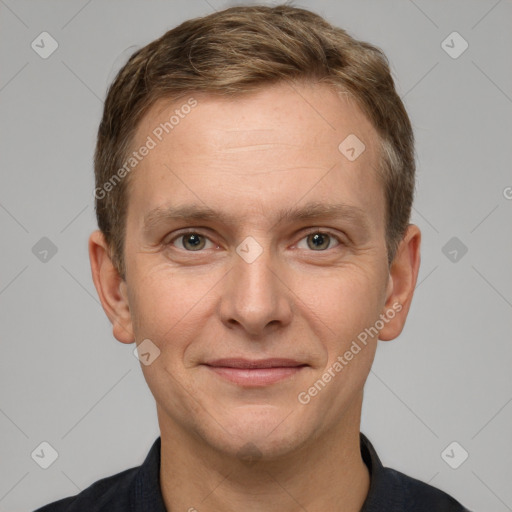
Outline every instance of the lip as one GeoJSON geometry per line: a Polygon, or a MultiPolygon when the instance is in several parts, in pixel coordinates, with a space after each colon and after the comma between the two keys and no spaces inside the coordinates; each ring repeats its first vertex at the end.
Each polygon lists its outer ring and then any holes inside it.
{"type": "Polygon", "coordinates": [[[277,358],[255,360],[251,360],[240,358],[231,358],[229,359],[220,359],[204,363],[206,367],[220,377],[226,380],[241,386],[254,387],[258,387],[270,385],[292,377],[309,365],[291,359],[277,358]]]}

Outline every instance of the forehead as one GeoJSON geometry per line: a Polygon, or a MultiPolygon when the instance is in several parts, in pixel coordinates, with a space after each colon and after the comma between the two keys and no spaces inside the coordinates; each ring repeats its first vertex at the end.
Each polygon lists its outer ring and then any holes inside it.
{"type": "Polygon", "coordinates": [[[317,147],[323,144],[331,145],[337,141],[341,142],[346,135],[353,133],[363,139],[370,150],[376,141],[376,132],[369,120],[364,116],[354,99],[348,94],[324,85],[307,82],[299,84],[280,82],[243,95],[225,96],[192,92],[178,100],[172,101],[162,98],[153,105],[140,122],[136,132],[136,143],[143,143],[146,136],[151,135],[156,139],[157,144],[164,143],[179,145],[182,152],[195,152],[213,145],[234,143],[238,145],[256,140],[279,136],[278,143],[287,142],[298,146],[317,147]]]}
{"type": "Polygon", "coordinates": [[[375,129],[350,97],[336,92],[324,85],[278,83],[245,96],[225,97],[192,93],[179,101],[160,100],[150,109],[138,126],[134,146],[136,150],[151,140],[152,148],[140,162],[131,177],[129,209],[144,215],[150,210],[173,201],[184,205],[186,199],[210,208],[236,209],[240,218],[257,212],[270,214],[272,207],[289,208],[307,194],[309,200],[332,203],[335,196],[362,209],[379,209],[383,193],[376,172],[379,161],[378,139],[375,129]]]}

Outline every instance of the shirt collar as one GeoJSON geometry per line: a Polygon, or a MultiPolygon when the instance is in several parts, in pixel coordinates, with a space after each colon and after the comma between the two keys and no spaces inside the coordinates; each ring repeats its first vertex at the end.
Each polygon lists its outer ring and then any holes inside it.
{"type": "Polygon", "coordinates": [[[362,508],[360,512],[382,512],[385,510],[399,511],[406,510],[403,493],[401,491],[401,483],[397,473],[385,469],[378,456],[372,444],[364,434],[360,433],[360,444],[361,454],[364,462],[368,468],[370,475],[370,485],[368,493],[362,508]]]}
{"type": "Polygon", "coordinates": [[[158,437],[153,444],[147,456],[136,475],[134,482],[130,490],[130,512],[167,512],[163,500],[160,484],[161,437],[158,437]]]}

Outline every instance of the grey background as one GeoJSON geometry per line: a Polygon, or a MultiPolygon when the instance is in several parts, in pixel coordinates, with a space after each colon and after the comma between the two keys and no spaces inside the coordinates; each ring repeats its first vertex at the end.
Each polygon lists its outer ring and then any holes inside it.
{"type": "MultiPolygon", "coordinates": [[[[115,341],[91,280],[86,238],[94,228],[92,155],[106,87],[131,52],[186,19],[227,7],[229,2],[213,0],[167,1],[42,1],[0,0],[0,144],[1,166],[0,210],[1,235],[0,290],[1,355],[0,360],[0,511],[27,511],[83,489],[98,479],[141,463],[158,433],[155,406],[130,346],[115,341]],[[30,456],[41,441],[47,441],[58,451],[58,459],[45,471],[30,456]],[[30,46],[42,31],[48,31],[60,46],[48,59],[42,59],[30,46]],[[48,237],[58,250],[43,263],[31,250],[42,237],[48,237]]],[[[389,57],[398,88],[411,117],[417,138],[418,188],[413,219],[423,231],[422,267],[407,327],[398,341],[381,343],[366,388],[362,428],[372,441],[385,464],[447,491],[475,511],[512,511],[511,463],[512,455],[511,236],[512,158],[512,4],[511,0],[451,1],[301,1],[294,5],[309,7],[357,37],[379,45],[389,57]],[[450,468],[440,454],[454,440],[470,454],[458,469],[450,468]],[[461,56],[453,60],[440,45],[455,30],[470,44],[461,56]],[[455,263],[444,246],[454,236],[469,250],[461,258],[460,244],[455,263]]]]}

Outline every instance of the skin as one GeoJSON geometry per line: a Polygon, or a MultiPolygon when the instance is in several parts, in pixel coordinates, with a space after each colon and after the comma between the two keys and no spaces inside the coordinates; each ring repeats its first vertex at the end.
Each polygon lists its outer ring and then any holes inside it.
{"type": "MultiPolygon", "coordinates": [[[[126,280],[122,280],[112,264],[104,238],[98,230],[90,235],[89,248],[93,279],[106,314],[112,322],[114,337],[124,344],[150,339],[161,353],[149,366],[140,365],[156,401],[162,441],[160,482],[167,510],[230,511],[359,511],[369,490],[369,475],[358,448],[363,388],[373,361],[378,339],[391,341],[401,333],[410,307],[420,262],[420,230],[410,224],[390,267],[387,262],[384,191],[375,171],[379,160],[376,131],[354,102],[322,85],[279,83],[242,97],[224,99],[203,94],[193,94],[198,104],[139,164],[131,176],[125,248],[126,280]],[[202,363],[227,356],[257,359],[276,357],[294,359],[308,365],[287,379],[261,387],[242,386],[226,381],[202,363]],[[372,325],[395,304],[402,308],[307,405],[300,403],[297,394],[308,390],[365,329],[372,325]],[[209,220],[167,218],[144,231],[144,218],[154,208],[195,204],[224,214],[209,220]],[[308,203],[348,205],[360,215],[278,220],[282,208],[300,208],[308,203]],[[367,148],[355,161],[349,161],[337,147],[350,134],[356,134],[367,148]],[[248,235],[256,240],[263,252],[250,264],[235,251],[248,235]],[[182,236],[184,227],[200,235],[200,250],[193,251],[182,236]],[[318,250],[311,240],[317,231],[329,233],[318,250]]],[[[187,100],[175,103],[160,100],[147,114],[138,127],[134,147],[140,147],[153,130],[187,100]]]]}

